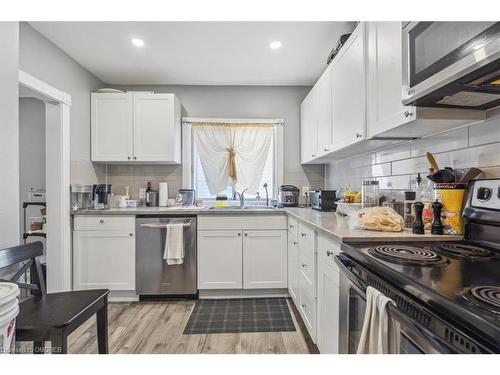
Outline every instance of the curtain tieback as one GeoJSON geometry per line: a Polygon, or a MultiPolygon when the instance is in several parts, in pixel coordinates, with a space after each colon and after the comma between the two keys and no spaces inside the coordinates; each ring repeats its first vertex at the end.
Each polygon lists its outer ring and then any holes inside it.
{"type": "Polygon", "coordinates": [[[235,183],[237,180],[236,164],[235,159],[236,153],[234,149],[235,148],[230,148],[227,150],[229,154],[229,176],[235,183]]]}

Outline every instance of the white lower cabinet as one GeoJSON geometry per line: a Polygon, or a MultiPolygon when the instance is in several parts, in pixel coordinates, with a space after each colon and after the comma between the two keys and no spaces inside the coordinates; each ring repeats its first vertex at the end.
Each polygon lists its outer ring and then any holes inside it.
{"type": "Polygon", "coordinates": [[[288,287],[289,293],[292,299],[297,306],[299,303],[299,258],[298,233],[298,222],[290,217],[288,220],[288,255],[287,259],[288,263],[288,287]]]}
{"type": "Polygon", "coordinates": [[[339,270],[334,261],[334,256],[340,254],[340,245],[319,234],[318,239],[318,301],[317,344],[321,353],[330,354],[337,354],[339,349],[339,270]]]}
{"type": "Polygon", "coordinates": [[[242,231],[230,230],[228,231],[218,230],[212,231],[198,231],[198,289],[238,289],[242,288],[242,231]]]}
{"type": "Polygon", "coordinates": [[[74,290],[87,289],[105,288],[115,291],[135,291],[135,217],[100,218],[96,217],[75,217],[75,228],[73,235],[73,286],[74,290]]]}
{"type": "Polygon", "coordinates": [[[200,216],[198,222],[198,289],[203,290],[228,289],[276,289],[287,288],[287,241],[286,216],[260,216],[250,217],[217,215],[216,217],[200,216]],[[221,230],[229,227],[233,230],[221,230]]]}
{"type": "Polygon", "coordinates": [[[283,288],[287,288],[287,232],[283,230],[274,231],[263,230],[259,231],[244,231],[243,238],[243,285],[244,289],[283,288]]]}

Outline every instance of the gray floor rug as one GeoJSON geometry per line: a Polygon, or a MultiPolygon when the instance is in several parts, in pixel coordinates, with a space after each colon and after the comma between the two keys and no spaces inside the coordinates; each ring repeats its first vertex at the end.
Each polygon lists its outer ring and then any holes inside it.
{"type": "Polygon", "coordinates": [[[268,332],[295,331],[295,327],[287,304],[286,298],[253,298],[249,299],[212,299],[198,300],[195,305],[192,313],[183,334],[237,333],[248,332],[268,332]]]}

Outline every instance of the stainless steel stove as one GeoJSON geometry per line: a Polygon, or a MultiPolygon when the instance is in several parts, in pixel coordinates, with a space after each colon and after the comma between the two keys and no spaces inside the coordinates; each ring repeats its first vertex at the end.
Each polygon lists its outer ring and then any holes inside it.
{"type": "Polygon", "coordinates": [[[336,260],[341,269],[341,350],[346,353],[355,351],[357,336],[364,313],[364,292],[369,284],[393,299],[398,307],[390,307],[390,314],[401,323],[401,352],[476,353],[500,353],[500,180],[476,180],[469,187],[469,195],[464,214],[466,222],[464,241],[446,242],[437,240],[428,242],[417,242],[342,244],[343,253],[336,260]]]}

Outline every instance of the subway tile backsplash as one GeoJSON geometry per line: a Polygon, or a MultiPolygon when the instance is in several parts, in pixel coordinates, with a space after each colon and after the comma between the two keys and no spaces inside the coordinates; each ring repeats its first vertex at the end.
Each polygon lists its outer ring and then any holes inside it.
{"type": "Polygon", "coordinates": [[[457,168],[479,167],[483,172],[478,178],[495,178],[500,177],[500,114],[495,117],[472,125],[455,129],[436,135],[408,142],[382,150],[357,156],[344,160],[332,162],[326,165],[326,188],[333,189],[340,189],[348,185],[355,190],[360,190],[361,181],[365,179],[374,178],[379,181],[381,189],[388,195],[393,195],[389,192],[400,193],[414,186],[417,173],[422,173],[423,178],[430,167],[424,154],[429,151],[433,153],[438,163],[442,167],[447,166],[457,168]]]}

